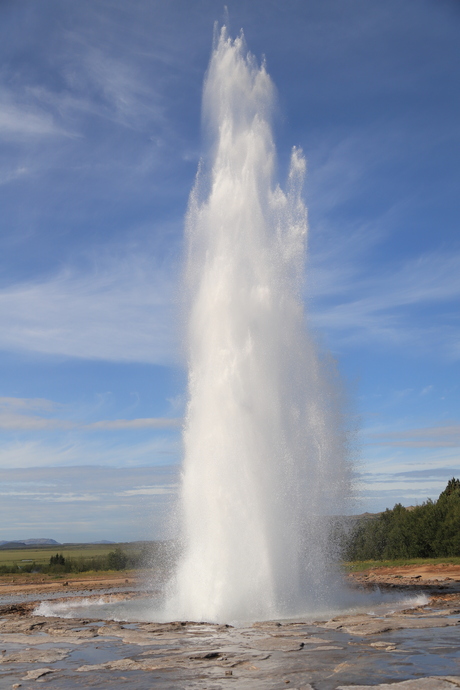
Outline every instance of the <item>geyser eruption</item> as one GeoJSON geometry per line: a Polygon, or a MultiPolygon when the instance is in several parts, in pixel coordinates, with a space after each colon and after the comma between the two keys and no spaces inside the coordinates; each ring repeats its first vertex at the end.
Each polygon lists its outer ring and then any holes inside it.
{"type": "Polygon", "coordinates": [[[243,35],[232,41],[224,27],[215,43],[204,87],[203,112],[205,131],[210,137],[208,154],[200,167],[190,201],[186,227],[188,247],[187,265],[189,397],[184,434],[184,459],[180,503],[180,516],[183,551],[170,587],[167,608],[169,618],[228,622],[291,616],[324,606],[330,600],[333,579],[328,514],[340,513],[348,482],[338,398],[309,336],[303,302],[305,250],[307,230],[306,211],[301,195],[306,163],[300,150],[293,149],[286,192],[274,183],[276,161],[271,122],[275,99],[273,84],[265,69],[246,50],[243,35]]]}

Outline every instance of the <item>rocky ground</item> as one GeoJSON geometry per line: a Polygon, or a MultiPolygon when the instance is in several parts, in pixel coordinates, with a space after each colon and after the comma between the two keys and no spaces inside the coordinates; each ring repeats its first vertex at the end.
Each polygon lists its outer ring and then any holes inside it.
{"type": "MultiPolygon", "coordinates": [[[[31,602],[0,607],[0,688],[33,688],[38,683],[47,683],[55,689],[90,688],[176,689],[180,688],[221,689],[260,688],[271,690],[287,687],[305,690],[336,690],[373,688],[399,690],[451,690],[460,687],[460,585],[456,580],[437,580],[440,571],[436,568],[436,574],[410,571],[406,587],[399,577],[396,593],[417,590],[422,586],[429,596],[422,605],[409,608],[340,615],[328,620],[264,622],[245,627],[234,627],[191,622],[155,623],[132,623],[33,616],[35,605],[31,602]]],[[[375,573],[354,573],[351,578],[359,587],[374,588],[375,573]]],[[[393,590],[394,576],[401,573],[378,573],[382,580],[379,584],[393,590]]]]}

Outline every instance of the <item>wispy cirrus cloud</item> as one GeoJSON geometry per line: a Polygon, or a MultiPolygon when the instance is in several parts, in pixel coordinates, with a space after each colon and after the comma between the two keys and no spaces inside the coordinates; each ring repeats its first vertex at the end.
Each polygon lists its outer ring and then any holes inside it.
{"type": "MultiPolygon", "coordinates": [[[[369,122],[346,135],[331,132],[329,141],[312,142],[307,183],[310,211],[310,258],[308,266],[308,295],[312,304],[312,317],[319,330],[327,331],[335,348],[375,345],[396,350],[402,346],[411,345],[426,355],[434,350],[448,360],[460,357],[460,325],[455,304],[460,297],[460,256],[458,243],[447,242],[442,247],[436,240],[440,231],[435,225],[430,231],[426,217],[418,212],[426,206],[427,191],[423,175],[418,175],[416,183],[412,185],[408,182],[418,170],[424,170],[438,152],[453,146],[458,137],[458,125],[452,120],[444,127],[432,132],[429,124],[421,117],[411,128],[401,121],[369,122]],[[399,237],[411,238],[410,247],[399,242],[399,237]],[[384,202],[379,194],[385,188],[384,202]],[[431,247],[423,252],[418,246],[431,247]]],[[[451,181],[431,183],[429,194],[433,204],[439,203],[451,181]]],[[[438,223],[438,214],[430,216],[431,223],[438,223]]]]}
{"type": "Polygon", "coordinates": [[[104,420],[85,425],[81,428],[88,430],[120,430],[131,429],[135,430],[147,428],[154,429],[180,428],[182,424],[182,418],[141,418],[139,419],[128,419],[104,420]]]}
{"type": "Polygon", "coordinates": [[[407,506],[421,503],[429,498],[435,500],[444,489],[449,479],[455,476],[459,477],[459,454],[448,449],[440,448],[434,456],[428,447],[422,456],[419,448],[415,456],[408,456],[402,453],[391,457],[383,456],[379,459],[375,456],[371,462],[366,463],[367,469],[359,474],[358,485],[358,490],[361,503],[365,510],[382,510],[392,507],[397,502],[407,506]]]}
{"type": "Polygon", "coordinates": [[[116,431],[150,429],[179,429],[182,424],[182,419],[162,417],[154,418],[112,419],[99,420],[95,422],[78,421],[73,418],[63,418],[64,413],[70,413],[64,406],[50,400],[4,397],[0,397],[0,428],[6,431],[70,430],[91,431],[116,431]],[[31,415],[23,413],[31,410],[36,411],[42,414],[31,415]],[[49,416],[57,412],[61,413],[61,417],[49,416]]]}
{"type": "MultiPolygon", "coordinates": [[[[31,483],[35,483],[34,472],[46,467],[63,468],[71,466],[80,467],[90,465],[117,468],[156,465],[161,475],[161,466],[175,466],[179,461],[181,454],[180,428],[183,422],[182,418],[156,417],[92,420],[102,412],[98,404],[80,409],[72,405],[57,404],[50,400],[3,397],[0,401],[0,428],[4,436],[0,448],[0,468],[30,468],[31,483]]],[[[147,485],[138,481],[136,487],[147,485]]]]}
{"type": "Polygon", "coordinates": [[[120,45],[116,49],[100,37],[95,41],[91,31],[78,32],[68,30],[63,33],[59,42],[54,45],[53,61],[40,71],[22,73],[20,69],[13,70],[5,63],[0,78],[0,138],[7,137],[10,142],[15,138],[84,137],[89,118],[106,119],[125,128],[143,130],[155,127],[168,127],[165,111],[166,103],[161,92],[162,78],[155,72],[149,74],[145,67],[152,61],[130,45],[125,51],[120,51],[120,45]]]}
{"type": "MultiPolygon", "coordinates": [[[[397,266],[393,265],[381,268],[372,275],[360,274],[350,249],[349,259],[352,264],[346,273],[343,266],[325,265],[321,258],[316,264],[314,256],[310,283],[313,294],[313,322],[322,330],[332,332],[339,343],[347,344],[370,341],[379,342],[380,346],[398,346],[405,343],[411,343],[419,350],[430,350],[436,345],[446,358],[457,359],[460,355],[460,323],[453,305],[460,297],[460,254],[453,252],[446,254],[439,251],[419,256],[397,266]],[[436,307],[437,313],[429,319],[420,315],[420,310],[436,307]]],[[[342,257],[341,264],[348,262],[346,253],[342,257]]]]}
{"type": "Polygon", "coordinates": [[[43,398],[28,398],[6,397],[0,397],[0,413],[2,410],[37,410],[47,412],[52,411],[62,406],[60,404],[54,401],[43,398]]]}
{"type": "Polygon", "coordinates": [[[75,134],[60,123],[52,112],[46,110],[31,99],[21,98],[22,102],[15,101],[15,95],[3,88],[0,92],[0,138],[6,139],[10,142],[16,138],[22,141],[26,138],[59,137],[75,136],[75,134]]]}
{"type": "Polygon", "coordinates": [[[429,448],[460,447],[460,424],[453,425],[411,429],[400,431],[379,433],[372,433],[368,435],[372,440],[372,445],[420,448],[426,447],[429,448]]]}
{"type": "MultiPolygon", "coordinates": [[[[67,88],[56,91],[43,84],[38,84],[25,87],[19,92],[23,100],[28,99],[28,104],[24,107],[37,112],[44,123],[60,121],[71,123],[81,137],[91,119],[102,119],[126,128],[141,131],[154,127],[167,127],[162,98],[159,93],[134,66],[106,54],[101,50],[87,45],[80,55],[67,55],[68,66],[62,70],[61,75],[65,82],[67,88]]],[[[17,90],[9,93],[10,101],[16,96],[17,90]]],[[[43,132],[38,127],[37,134],[47,133],[46,127],[42,127],[43,132]]],[[[56,123],[50,133],[59,133],[56,123]]]]}
{"type": "Polygon", "coordinates": [[[149,264],[145,257],[128,256],[96,267],[89,271],[65,270],[47,279],[8,286],[0,290],[0,319],[3,325],[0,337],[0,350],[25,351],[79,358],[169,364],[178,362],[177,334],[175,323],[174,297],[177,278],[174,266],[149,264]]]}
{"type": "Polygon", "coordinates": [[[71,430],[94,431],[135,430],[144,429],[173,429],[180,428],[182,421],[180,418],[150,418],[128,419],[104,420],[88,424],[84,424],[60,419],[53,419],[27,415],[17,415],[0,412],[0,429],[7,431],[71,430]]]}
{"type": "MultiPolygon", "coordinates": [[[[149,266],[144,257],[131,256],[100,266],[92,271],[65,270],[45,280],[11,285],[0,290],[0,317],[4,325],[0,337],[0,350],[20,350],[90,359],[174,364],[180,360],[180,331],[177,327],[175,297],[179,280],[178,266],[164,265],[149,266]]],[[[312,313],[313,323],[322,331],[333,333],[336,343],[377,342],[382,348],[410,343],[422,351],[437,346],[445,357],[455,359],[460,358],[460,326],[453,304],[460,296],[460,253],[447,255],[437,252],[421,256],[397,267],[387,268],[372,276],[360,275],[351,255],[349,269],[344,268],[347,262],[346,254],[337,270],[333,262],[325,264],[324,257],[313,257],[310,278],[313,304],[312,313]],[[434,306],[438,309],[436,315],[427,320],[419,317],[418,310],[434,306]]]]}
{"type": "Polygon", "coordinates": [[[181,454],[181,441],[167,429],[161,434],[157,434],[146,437],[113,438],[106,435],[102,437],[94,435],[88,437],[81,433],[69,435],[67,430],[64,436],[23,439],[5,440],[0,448],[0,468],[27,468],[64,467],[93,465],[117,468],[156,465],[173,465],[179,462],[181,454]]]}
{"type": "Polygon", "coordinates": [[[69,421],[58,419],[50,419],[37,416],[15,414],[4,412],[0,412],[0,429],[7,431],[32,431],[55,430],[66,430],[74,428],[76,425],[69,421]]]}
{"type": "Polygon", "coordinates": [[[119,492],[115,495],[122,496],[145,496],[162,495],[175,494],[178,487],[178,483],[160,485],[158,484],[154,485],[137,487],[119,492]]]}

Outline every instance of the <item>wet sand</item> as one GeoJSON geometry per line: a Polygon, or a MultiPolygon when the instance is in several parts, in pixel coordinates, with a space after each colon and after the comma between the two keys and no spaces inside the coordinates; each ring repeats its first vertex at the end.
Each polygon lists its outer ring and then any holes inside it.
{"type": "MultiPolygon", "coordinates": [[[[205,623],[177,622],[163,624],[151,623],[132,623],[36,616],[32,613],[35,605],[31,602],[0,607],[0,688],[33,688],[38,681],[60,689],[105,687],[143,689],[201,688],[207,690],[237,688],[261,688],[269,690],[288,687],[300,690],[336,690],[353,687],[393,688],[397,690],[447,690],[460,687],[460,580],[435,580],[440,571],[437,567],[435,572],[411,573],[411,577],[398,578],[398,588],[393,587],[395,572],[378,574],[383,579],[378,585],[404,597],[423,590],[428,596],[421,605],[400,609],[340,615],[328,620],[304,621],[270,621],[239,628],[205,623]]],[[[354,573],[349,579],[359,588],[374,589],[373,573],[354,573]]],[[[138,596],[135,590],[117,596],[138,596]]],[[[54,591],[62,592],[62,581],[54,591]]],[[[116,578],[117,587],[125,579],[116,578]]],[[[108,584],[105,578],[102,588],[107,589],[108,584]]]]}

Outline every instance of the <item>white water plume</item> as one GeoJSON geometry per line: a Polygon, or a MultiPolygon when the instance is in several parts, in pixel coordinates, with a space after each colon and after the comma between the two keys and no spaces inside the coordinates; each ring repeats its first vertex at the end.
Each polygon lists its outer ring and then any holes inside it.
{"type": "Polygon", "coordinates": [[[308,332],[303,299],[307,218],[301,195],[306,163],[300,150],[293,148],[286,192],[274,183],[276,159],[271,122],[275,98],[274,87],[263,63],[261,67],[247,50],[243,35],[232,41],[224,27],[215,43],[204,87],[202,120],[210,140],[208,154],[201,165],[190,200],[186,228],[188,248],[187,266],[189,398],[184,435],[184,457],[180,505],[180,517],[183,551],[169,589],[167,618],[227,622],[291,616],[328,606],[337,582],[334,573],[327,515],[342,513],[348,490],[348,468],[339,396],[308,332]]]}

